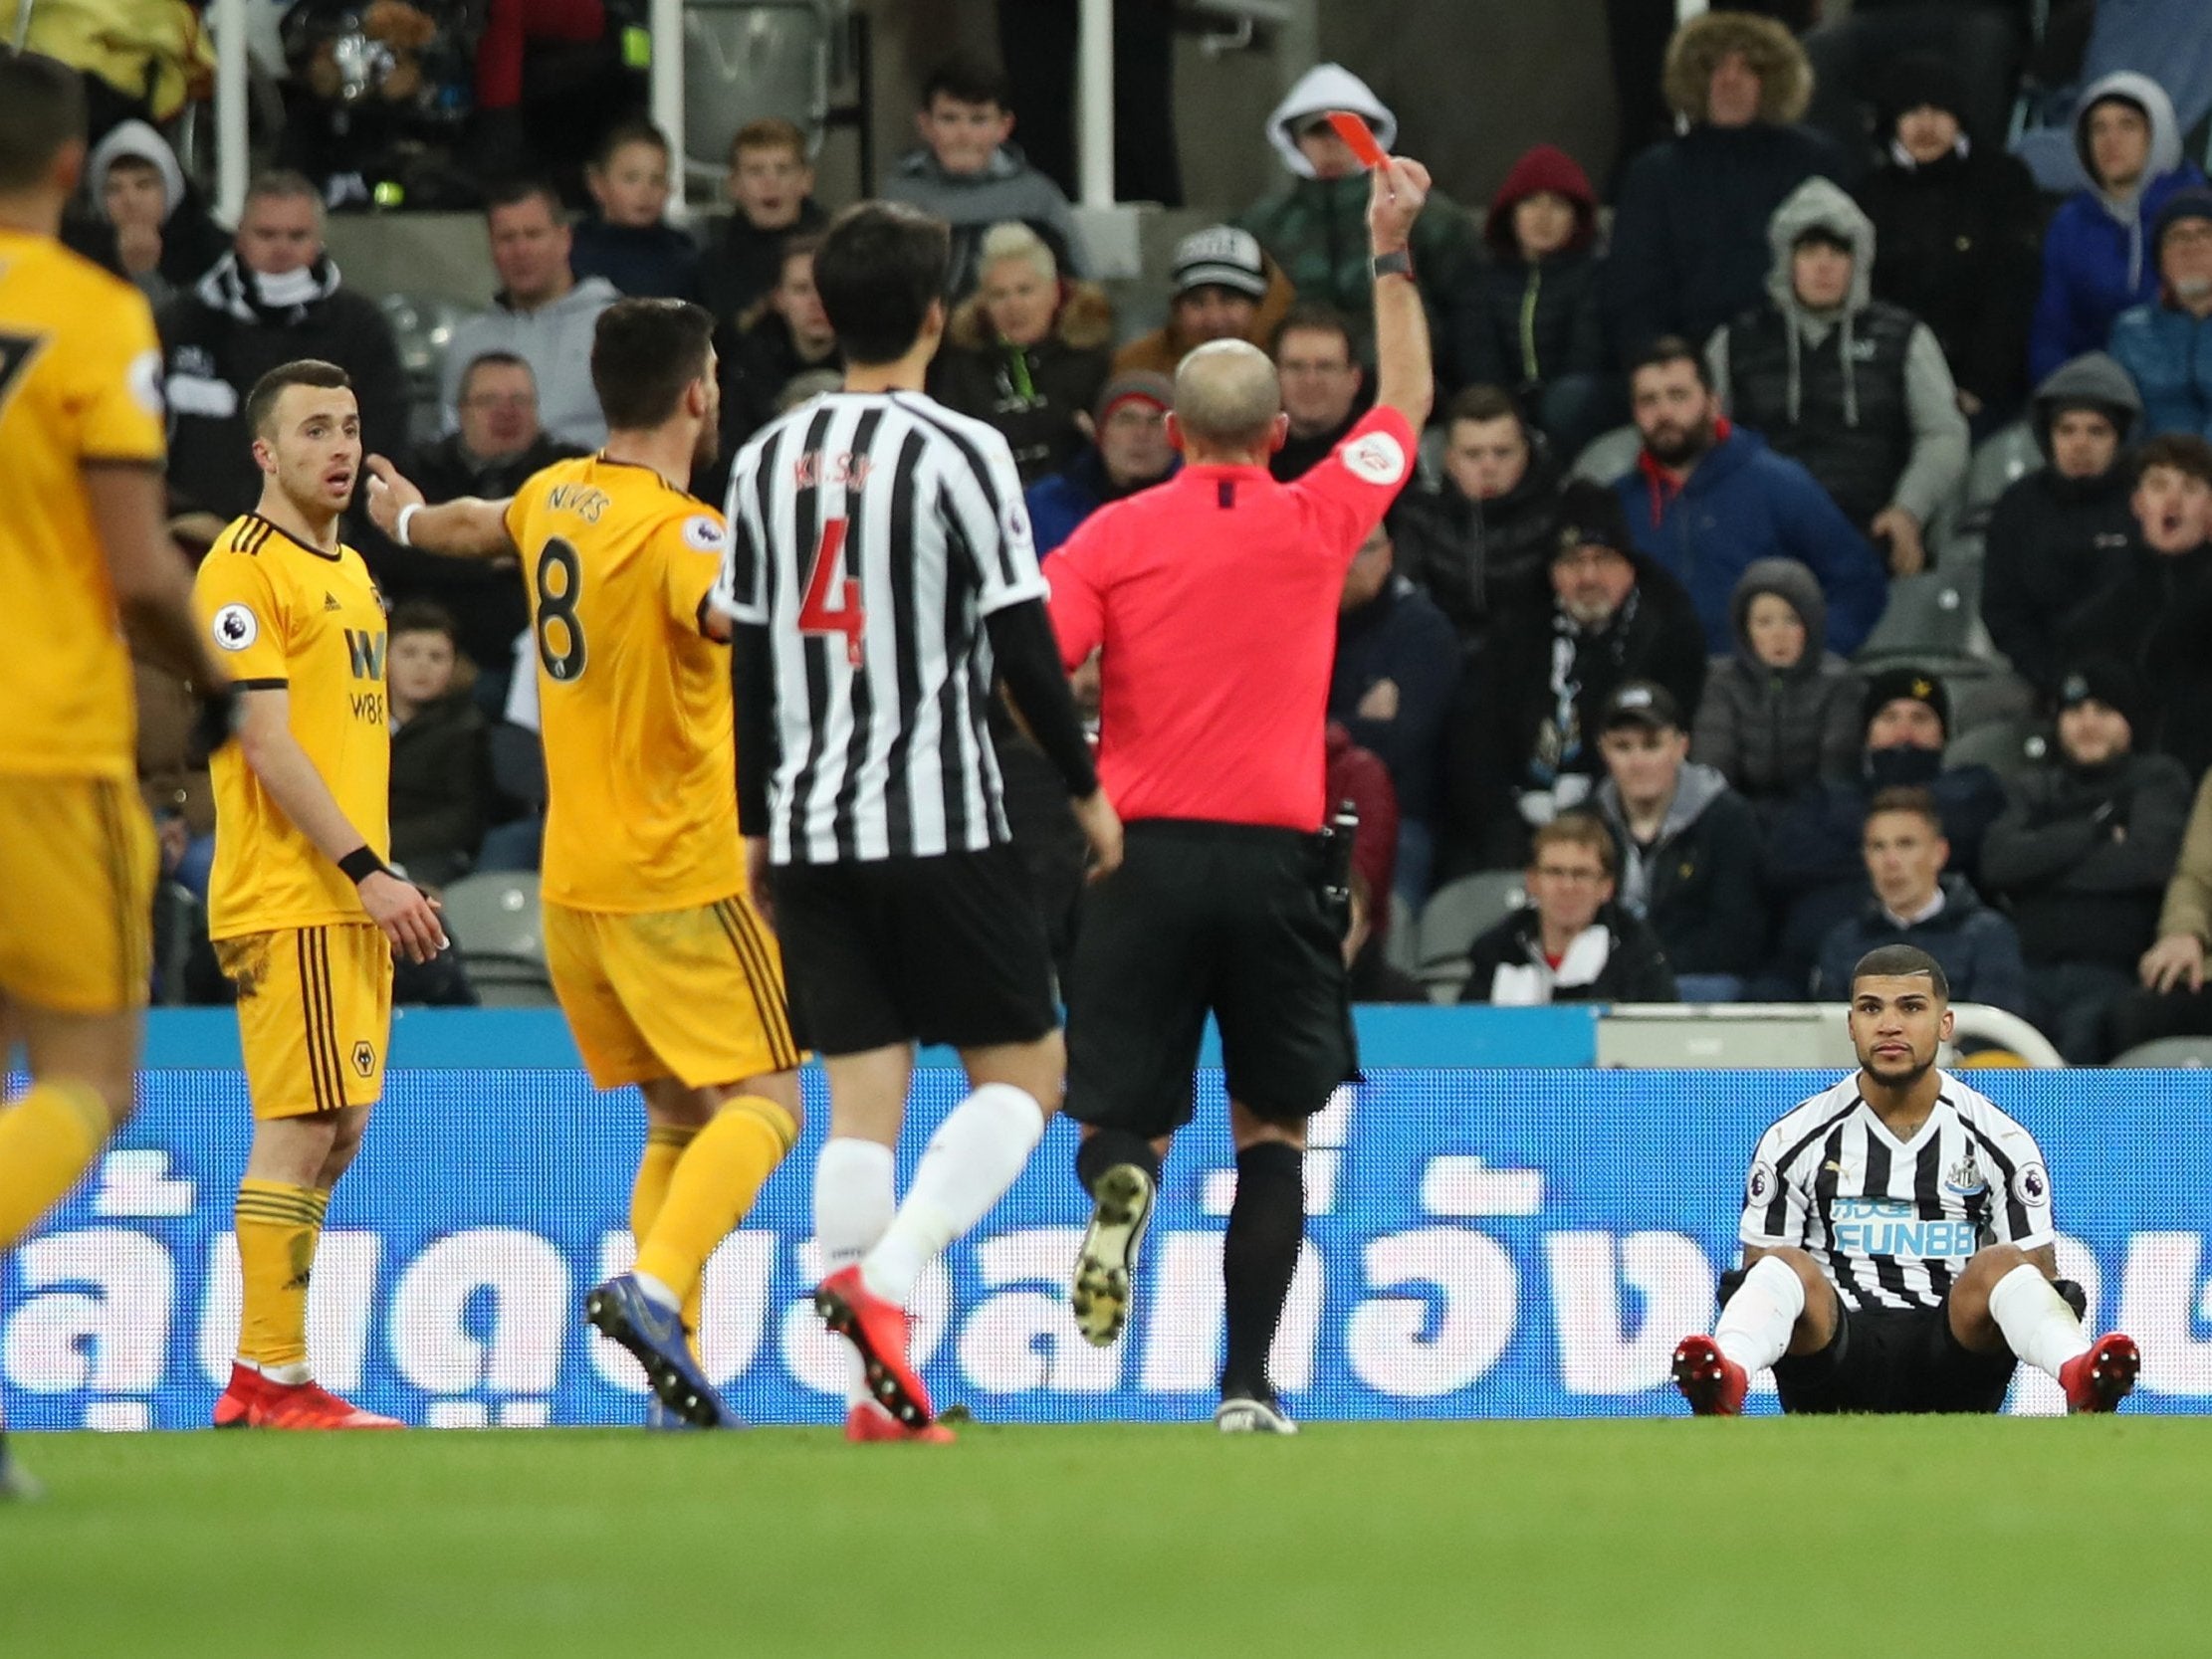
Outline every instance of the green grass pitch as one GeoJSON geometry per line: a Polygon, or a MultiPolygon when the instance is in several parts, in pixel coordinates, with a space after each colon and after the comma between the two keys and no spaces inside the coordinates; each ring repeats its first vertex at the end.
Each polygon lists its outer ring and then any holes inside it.
{"type": "Polygon", "coordinates": [[[2212,1421],[2099,1419],[1316,1424],[1295,1440],[1225,1440],[1202,1426],[970,1427],[956,1448],[847,1447],[830,1431],[764,1430],[715,1436],[593,1431],[310,1435],[28,1435],[13,1443],[50,1490],[43,1503],[0,1507],[0,1655],[2203,1655],[2212,1648],[2212,1421]]]}

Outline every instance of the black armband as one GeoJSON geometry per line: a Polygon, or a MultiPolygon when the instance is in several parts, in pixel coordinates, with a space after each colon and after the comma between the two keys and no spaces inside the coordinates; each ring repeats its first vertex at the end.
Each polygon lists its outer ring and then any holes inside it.
{"type": "Polygon", "coordinates": [[[357,886],[371,876],[390,873],[388,867],[366,844],[339,858],[337,865],[340,871],[357,886]]]}

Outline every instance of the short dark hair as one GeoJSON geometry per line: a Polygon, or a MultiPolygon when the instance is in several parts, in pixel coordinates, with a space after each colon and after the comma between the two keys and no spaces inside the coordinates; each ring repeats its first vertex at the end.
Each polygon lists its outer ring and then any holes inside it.
{"type": "Polygon", "coordinates": [[[941,95],[965,104],[994,105],[1002,110],[1010,107],[1010,89],[1006,76],[998,66],[983,58],[967,54],[954,54],[935,65],[922,85],[920,105],[926,112],[941,95]]]}
{"type": "Polygon", "coordinates": [[[2168,432],[2149,438],[2136,450],[2133,472],[2137,484],[2150,471],[2156,468],[2172,469],[2212,486],[2212,444],[2194,433],[2168,432]]]}
{"type": "Polygon", "coordinates": [[[87,99],[83,80],[75,69],[43,53],[0,54],[0,189],[23,190],[45,182],[58,155],[71,142],[87,138],[87,99]]]}
{"type": "Polygon", "coordinates": [[[482,368],[519,367],[531,373],[535,385],[535,371],[526,358],[513,351],[502,349],[482,351],[470,359],[462,371],[457,388],[458,397],[465,401],[473,378],[482,368]]]}
{"type": "Polygon", "coordinates": [[[267,438],[277,405],[286,390],[297,385],[323,389],[350,389],[352,384],[346,370],[335,364],[322,359],[304,358],[279,365],[263,374],[254,384],[245,402],[245,420],[249,434],[255,438],[267,438]]]}
{"type": "Polygon", "coordinates": [[[591,379],[609,429],[641,432],[661,425],[675,413],[687,386],[706,377],[714,327],[712,314],[694,303],[664,299],[625,298],[611,305],[597,319],[590,359],[591,379]]]}
{"type": "Polygon", "coordinates": [[[1679,335],[1667,334],[1657,337],[1636,354],[1629,366],[1629,378],[1632,384],[1637,374],[1648,368],[1662,366],[1685,360],[1692,364],[1698,383],[1708,391],[1713,389],[1711,372],[1704,356],[1685,338],[1679,335]]]}
{"type": "Polygon", "coordinates": [[[485,192],[484,204],[487,221],[498,210],[525,204],[534,200],[543,200],[556,223],[566,222],[566,206],[554,185],[542,177],[520,176],[495,181],[485,192]]]}
{"type": "Polygon", "coordinates": [[[1583,847],[1595,853],[1605,877],[1612,879],[1617,873],[1617,854],[1614,838],[1606,824],[1594,814],[1581,811],[1568,811],[1537,827],[1532,834],[1529,867],[1533,869],[1539,864],[1545,847],[1556,845],[1583,847]]]}
{"type": "Polygon", "coordinates": [[[1293,332],[1328,333],[1342,340],[1348,360],[1357,365],[1358,353],[1350,326],[1343,314],[1328,305],[1312,302],[1302,302],[1293,306],[1274,329],[1270,337],[1270,356],[1279,355],[1284,339],[1293,332]]]}
{"type": "Polygon", "coordinates": [[[749,150],[788,149],[803,163],[807,157],[806,136],[795,123],[780,117],[762,117],[747,122],[738,129],[731,142],[728,161],[734,165],[742,152],[749,150]]]}
{"type": "Polygon", "coordinates": [[[912,348],[922,331],[931,304],[943,298],[950,262],[950,232],[946,223],[904,204],[865,200],[842,211],[828,228],[815,261],[815,286],[848,363],[877,364],[896,362],[912,348]]]}
{"type": "Polygon", "coordinates": [[[651,120],[640,117],[631,117],[616,122],[606,130],[593,150],[591,158],[593,166],[602,169],[608,165],[619,150],[628,145],[639,144],[657,149],[666,162],[674,153],[669,139],[651,120]]]}
{"type": "Polygon", "coordinates": [[[1892,786],[1879,790],[1870,800],[1865,816],[1866,822],[1883,813],[1902,813],[1920,816],[1939,838],[1945,833],[1940,809],[1931,791],[1923,786],[1892,786]]]}
{"type": "Polygon", "coordinates": [[[390,635],[416,632],[441,634],[458,647],[458,628],[454,616],[443,606],[425,600],[408,600],[395,605],[389,615],[387,629],[390,635]]]}
{"type": "Polygon", "coordinates": [[[1486,422],[1507,418],[1513,419],[1527,438],[1527,423],[1515,399],[1504,388],[1491,384],[1475,384],[1464,388],[1454,395],[1445,410],[1445,429],[1459,422],[1486,422]]]}
{"type": "Polygon", "coordinates": [[[1927,976],[1930,980],[1932,993],[1937,1000],[1947,1002],[1950,996],[1950,985],[1941,963],[1929,952],[1910,944],[1893,943],[1877,947],[1861,957],[1853,969],[1852,980],[1854,992],[1858,982],[1864,978],[1927,976]]]}

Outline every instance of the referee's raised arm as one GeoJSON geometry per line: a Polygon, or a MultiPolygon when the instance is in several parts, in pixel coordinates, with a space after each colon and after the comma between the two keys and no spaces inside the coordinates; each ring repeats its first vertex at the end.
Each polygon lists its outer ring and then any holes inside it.
{"type": "Polygon", "coordinates": [[[1375,288],[1374,306],[1378,371],[1377,404],[1399,410],[1417,434],[1422,430],[1434,405],[1433,356],[1426,310],[1420,295],[1410,253],[1410,232],[1427,198],[1432,176],[1421,162],[1393,156],[1372,171],[1369,219],[1375,288]]]}

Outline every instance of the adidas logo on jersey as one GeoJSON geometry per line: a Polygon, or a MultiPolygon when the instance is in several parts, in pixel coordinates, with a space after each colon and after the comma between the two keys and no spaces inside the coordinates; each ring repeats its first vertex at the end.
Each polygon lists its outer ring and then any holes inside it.
{"type": "Polygon", "coordinates": [[[325,607],[326,612],[335,612],[343,609],[340,603],[332,594],[326,592],[325,607]]]}

